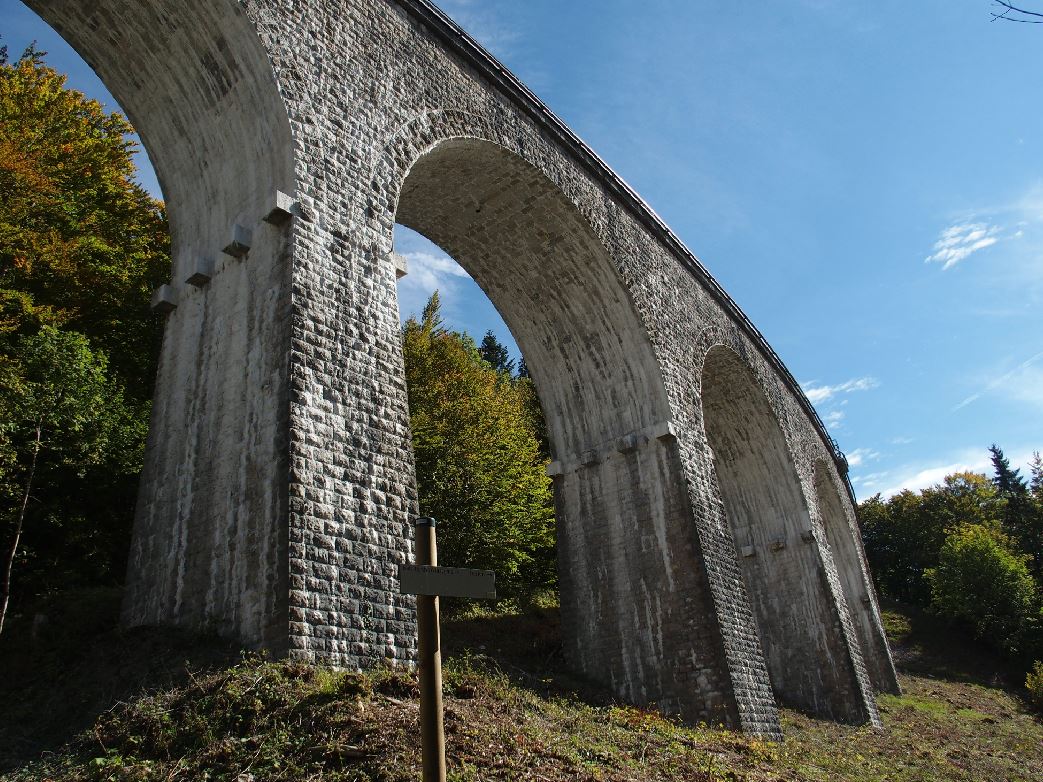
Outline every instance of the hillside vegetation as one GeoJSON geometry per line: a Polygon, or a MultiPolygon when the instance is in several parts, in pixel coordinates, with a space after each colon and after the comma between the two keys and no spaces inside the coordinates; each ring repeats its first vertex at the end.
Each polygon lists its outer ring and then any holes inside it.
{"type": "MultiPolygon", "coordinates": [[[[594,686],[569,676],[561,659],[556,609],[548,606],[520,614],[477,616],[447,622],[446,722],[451,780],[1035,780],[1043,778],[1043,724],[1015,694],[1003,688],[987,650],[959,647],[927,617],[891,611],[887,618],[902,669],[903,696],[879,698],[885,730],[843,726],[783,710],[784,742],[774,745],[711,727],[685,727],[652,711],[615,704],[594,686]]],[[[103,591],[51,610],[51,629],[38,629],[37,647],[16,648],[9,639],[0,649],[0,667],[10,674],[0,684],[0,780],[415,780],[419,778],[418,710],[416,680],[408,674],[384,669],[360,675],[242,655],[216,640],[157,630],[123,633],[113,628],[116,593],[103,591]]]]}

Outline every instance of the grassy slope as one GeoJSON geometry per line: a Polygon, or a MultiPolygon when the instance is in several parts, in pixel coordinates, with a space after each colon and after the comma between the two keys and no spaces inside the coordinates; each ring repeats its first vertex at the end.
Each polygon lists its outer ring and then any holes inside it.
{"type": "MultiPolygon", "coordinates": [[[[1043,780],[1043,725],[1013,694],[990,684],[994,675],[985,654],[955,642],[924,618],[892,613],[888,618],[903,669],[904,696],[880,698],[885,731],[840,726],[784,711],[785,742],[767,745],[726,731],[684,728],[649,711],[611,704],[597,688],[568,675],[560,659],[555,611],[539,610],[529,614],[447,622],[446,721],[451,780],[619,780],[1043,780]]],[[[8,769],[4,779],[122,780],[157,779],[418,780],[416,682],[391,670],[358,675],[248,658],[230,666],[228,647],[171,633],[118,633],[101,616],[80,608],[75,614],[90,619],[28,650],[0,644],[0,670],[16,674],[0,677],[0,765],[8,769]],[[72,743],[29,767],[17,764],[47,748],[58,749],[66,738],[72,743]],[[146,681],[156,690],[131,697],[146,681]]]]}

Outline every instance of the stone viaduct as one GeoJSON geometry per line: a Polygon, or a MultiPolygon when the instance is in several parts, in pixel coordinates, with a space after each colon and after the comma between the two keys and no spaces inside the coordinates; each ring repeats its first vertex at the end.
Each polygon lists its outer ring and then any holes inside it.
{"type": "Polygon", "coordinates": [[[897,684],[846,483],[846,463],[791,375],[746,316],[646,204],[525,87],[427,0],[27,0],[89,61],[128,113],[147,145],[167,198],[174,250],[171,281],[153,299],[166,324],[122,617],[127,625],[163,623],[213,630],[293,658],[354,667],[411,659],[415,648],[413,602],[397,593],[396,566],[411,557],[411,520],[417,509],[399,331],[392,229],[396,221],[425,234],[456,258],[487,293],[517,338],[537,386],[553,444],[563,628],[567,653],[578,672],[605,683],[619,699],[778,737],[777,702],[851,723],[879,723],[872,690],[896,691],[897,684]]]}

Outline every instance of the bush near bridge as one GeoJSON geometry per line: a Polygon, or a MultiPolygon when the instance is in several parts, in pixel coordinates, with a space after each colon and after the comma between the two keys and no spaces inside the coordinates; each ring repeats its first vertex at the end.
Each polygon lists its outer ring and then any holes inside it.
{"type": "Polygon", "coordinates": [[[1002,450],[994,445],[991,450],[994,472],[993,478],[974,473],[958,473],[947,477],[943,483],[919,492],[903,491],[885,501],[878,495],[859,504],[859,515],[869,565],[881,597],[932,610],[968,636],[986,642],[1004,656],[1004,666],[1012,677],[1032,687],[1034,665],[1043,658],[1043,462],[1037,452],[1032,462],[1030,479],[1026,480],[1009,463],[1002,450]]]}

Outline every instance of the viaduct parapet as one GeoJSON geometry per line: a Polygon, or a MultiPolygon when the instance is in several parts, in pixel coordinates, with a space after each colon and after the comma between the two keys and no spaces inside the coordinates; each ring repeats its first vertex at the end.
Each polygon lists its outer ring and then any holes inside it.
{"type": "Polygon", "coordinates": [[[166,323],[123,613],[126,625],[163,623],[216,631],[296,659],[354,667],[413,660],[415,640],[414,602],[397,592],[396,566],[411,559],[410,519],[418,513],[400,337],[392,231],[396,221],[417,230],[451,253],[486,291],[517,339],[539,392],[553,449],[563,633],[570,662],[623,700],[776,738],[779,703],[846,722],[879,724],[872,690],[896,691],[897,684],[847,487],[843,458],[784,365],[722,288],[649,208],[526,88],[427,0],[28,0],[91,64],[130,116],[148,148],[167,199],[173,242],[172,278],[153,301],[166,323]]]}

